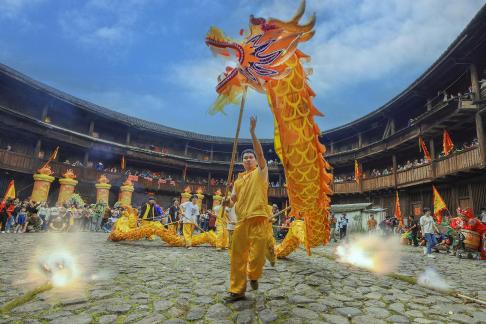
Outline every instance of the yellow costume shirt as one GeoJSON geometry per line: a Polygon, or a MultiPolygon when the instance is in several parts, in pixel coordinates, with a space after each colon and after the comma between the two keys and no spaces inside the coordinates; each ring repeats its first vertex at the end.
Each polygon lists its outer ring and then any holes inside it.
{"type": "Polygon", "coordinates": [[[234,192],[236,192],[237,198],[235,209],[238,222],[244,221],[244,220],[255,217],[268,216],[268,211],[267,207],[268,201],[268,170],[267,166],[263,171],[258,167],[251,171],[247,171],[239,174],[234,185],[234,192]]]}

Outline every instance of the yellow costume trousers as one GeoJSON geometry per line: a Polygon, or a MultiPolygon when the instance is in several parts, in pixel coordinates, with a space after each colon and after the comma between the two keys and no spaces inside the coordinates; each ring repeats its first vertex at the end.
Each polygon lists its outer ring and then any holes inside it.
{"type": "Polygon", "coordinates": [[[247,280],[257,280],[261,277],[266,257],[266,252],[268,244],[268,221],[266,216],[256,217],[245,220],[238,223],[235,228],[232,239],[230,285],[229,292],[239,294],[246,292],[247,280]]]}
{"type": "Polygon", "coordinates": [[[176,223],[174,224],[172,224],[168,225],[168,228],[169,232],[173,233],[174,234],[178,233],[177,232],[177,226],[178,224],[176,223]]]}
{"type": "Polygon", "coordinates": [[[187,223],[183,224],[183,234],[185,241],[185,245],[188,247],[192,245],[192,234],[194,230],[195,225],[193,224],[188,223],[186,224],[187,223]]]}
{"type": "Polygon", "coordinates": [[[227,249],[228,247],[228,233],[227,226],[228,225],[223,222],[219,221],[216,222],[217,238],[216,247],[221,249],[227,249]]]}

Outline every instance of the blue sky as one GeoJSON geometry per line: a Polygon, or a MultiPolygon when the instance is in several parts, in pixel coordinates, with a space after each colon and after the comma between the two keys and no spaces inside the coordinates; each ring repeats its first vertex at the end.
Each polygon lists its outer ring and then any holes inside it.
{"type": "MultiPolygon", "coordinates": [[[[235,0],[231,1],[203,0],[168,1],[160,0],[63,0],[0,0],[0,62],[42,82],[89,101],[121,112],[170,126],[202,133],[232,137],[236,126],[237,106],[229,107],[227,115],[208,116],[207,110],[217,96],[214,90],[217,77],[224,69],[226,63],[214,58],[204,43],[204,37],[210,25],[216,25],[236,39],[241,28],[247,28],[249,14],[265,17],[290,18],[298,6],[298,0],[235,0]]],[[[316,36],[301,48],[313,57],[308,66],[315,70],[309,81],[317,94],[315,104],[326,116],[317,121],[323,130],[344,124],[377,108],[408,86],[435,60],[456,37],[485,2],[481,0],[308,0],[307,13],[317,12],[316,36]]],[[[265,96],[253,92],[249,95],[242,135],[248,137],[248,116],[255,113],[259,119],[257,134],[262,137],[272,137],[273,121],[265,96]]]]}

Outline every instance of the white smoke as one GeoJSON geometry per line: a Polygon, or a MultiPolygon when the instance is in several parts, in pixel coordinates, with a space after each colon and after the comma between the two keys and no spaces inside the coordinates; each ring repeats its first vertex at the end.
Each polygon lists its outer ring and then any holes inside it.
{"type": "Polygon", "coordinates": [[[451,287],[439,274],[435,269],[431,268],[427,268],[424,272],[420,273],[417,278],[417,282],[418,284],[429,288],[441,290],[447,290],[451,288],[451,287]]]}
{"type": "Polygon", "coordinates": [[[352,237],[348,241],[341,244],[336,248],[337,262],[347,263],[359,267],[367,269],[380,274],[385,274],[390,273],[396,270],[399,264],[401,258],[400,253],[401,249],[398,237],[384,237],[377,235],[364,235],[352,237]]]}

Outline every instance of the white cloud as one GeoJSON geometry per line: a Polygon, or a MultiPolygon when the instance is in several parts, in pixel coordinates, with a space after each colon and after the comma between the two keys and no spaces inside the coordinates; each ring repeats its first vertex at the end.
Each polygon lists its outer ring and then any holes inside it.
{"type": "Polygon", "coordinates": [[[43,1],[41,0],[0,0],[0,17],[11,18],[11,19],[18,18],[24,11],[43,1]]]}
{"type": "MultiPolygon", "coordinates": [[[[485,0],[455,1],[432,0],[426,1],[392,0],[382,1],[367,0],[357,1],[347,0],[317,1],[310,2],[308,12],[317,11],[316,36],[308,43],[302,45],[302,49],[311,55],[314,74],[311,78],[312,86],[322,95],[339,90],[348,85],[366,81],[390,77],[404,69],[419,66],[425,68],[435,60],[458,35],[483,4],[485,0]]],[[[260,12],[275,15],[280,12],[284,19],[293,16],[292,5],[282,6],[282,1],[273,1],[270,5],[263,7],[260,12]]]]}
{"type": "Polygon", "coordinates": [[[58,20],[62,31],[67,38],[91,50],[96,49],[102,50],[117,48],[127,50],[132,43],[136,35],[135,30],[136,25],[145,6],[150,1],[146,0],[129,0],[125,1],[107,0],[92,0],[74,9],[67,10],[61,13],[58,20]]]}
{"type": "MultiPolygon", "coordinates": [[[[426,69],[446,48],[462,30],[484,2],[483,0],[458,1],[430,0],[426,1],[391,0],[382,1],[368,0],[357,1],[349,0],[309,1],[303,21],[313,12],[317,12],[316,36],[300,47],[313,57],[310,66],[315,71],[311,77],[311,84],[318,93],[320,98],[328,93],[338,91],[351,84],[390,77],[404,69],[420,66],[426,69]]],[[[175,70],[176,80],[182,88],[195,92],[200,96],[214,95],[213,87],[216,83],[216,77],[225,70],[223,64],[210,57],[206,59],[181,63],[175,70]]],[[[263,17],[273,16],[284,20],[292,17],[299,4],[294,1],[273,0],[265,3],[255,10],[256,14],[263,17]]]]}

